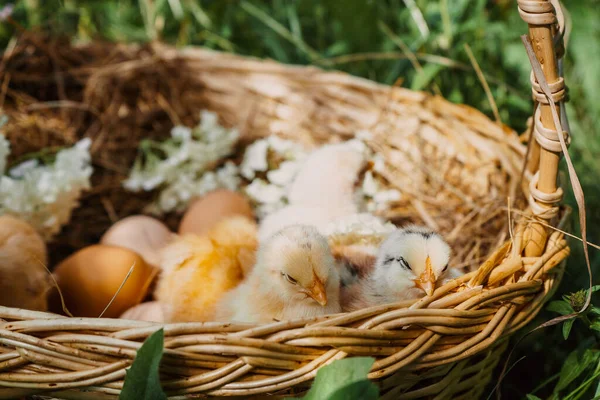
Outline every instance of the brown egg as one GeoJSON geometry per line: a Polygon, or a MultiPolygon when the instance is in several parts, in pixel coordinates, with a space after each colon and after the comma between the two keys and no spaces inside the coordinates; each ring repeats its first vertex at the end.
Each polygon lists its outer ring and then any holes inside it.
{"type": "Polygon", "coordinates": [[[154,218],[142,215],[133,215],[125,218],[115,223],[105,233],[100,240],[100,244],[112,245],[129,249],[141,255],[145,262],[153,266],[158,266],[160,262],[159,250],[170,240],[172,233],[165,224],[154,218]]]}
{"type": "Polygon", "coordinates": [[[135,268],[103,316],[109,318],[116,318],[128,309],[140,303],[146,294],[149,286],[157,270],[147,265],[141,256],[130,250],[119,247],[107,245],[93,245],[80,250],[59,264],[55,271],[55,275],[68,309],[74,316],[85,317],[98,317],[109,303],[121,285],[133,264],[135,268]]]}
{"type": "Polygon", "coordinates": [[[9,215],[1,215],[0,220],[0,305],[3,306],[42,311],[46,311],[48,306],[47,297],[48,293],[51,289],[52,282],[49,274],[45,267],[47,263],[47,254],[46,245],[43,239],[31,225],[25,221],[9,215]]]}
{"type": "Polygon", "coordinates": [[[252,208],[248,200],[242,194],[235,192],[221,189],[209,193],[193,202],[188,209],[182,219],[178,229],[179,234],[193,233],[198,235],[202,235],[206,233],[218,222],[227,217],[237,215],[242,215],[254,220],[254,216],[252,208]]]}

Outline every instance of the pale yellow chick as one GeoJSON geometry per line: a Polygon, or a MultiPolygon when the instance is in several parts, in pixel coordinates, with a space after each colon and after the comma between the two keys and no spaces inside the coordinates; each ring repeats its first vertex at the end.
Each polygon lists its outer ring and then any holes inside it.
{"type": "Polygon", "coordinates": [[[191,234],[176,237],[161,253],[161,272],[154,297],[162,304],[165,322],[197,322],[214,320],[215,305],[225,292],[237,286],[254,265],[257,246],[257,228],[255,222],[243,216],[236,216],[221,221],[204,236],[198,236],[191,234]]]}
{"type": "Polygon", "coordinates": [[[246,280],[238,287],[225,295],[217,307],[217,320],[238,322],[259,323],[314,317],[341,312],[339,297],[340,287],[340,278],[326,238],[319,233],[316,228],[304,225],[291,225],[273,235],[261,245],[258,252],[256,265],[246,280]]]}
{"type": "Polygon", "coordinates": [[[276,232],[287,226],[299,224],[316,226],[320,230],[325,229],[328,224],[340,218],[357,213],[358,209],[355,199],[355,183],[361,170],[365,164],[365,152],[350,142],[343,143],[326,145],[312,152],[306,160],[291,184],[288,195],[289,204],[275,212],[266,216],[260,223],[259,232],[259,239],[261,243],[276,232]]]}

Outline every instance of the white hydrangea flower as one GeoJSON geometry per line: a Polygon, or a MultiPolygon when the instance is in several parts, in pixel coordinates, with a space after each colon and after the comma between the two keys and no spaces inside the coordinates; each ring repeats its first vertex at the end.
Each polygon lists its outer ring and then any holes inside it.
{"type": "Polygon", "coordinates": [[[284,187],[290,185],[293,180],[298,172],[300,167],[300,163],[295,161],[285,161],[281,163],[278,169],[267,172],[267,179],[272,183],[284,187]]]}
{"type": "Polygon", "coordinates": [[[308,155],[304,147],[298,143],[285,139],[283,139],[277,136],[271,136],[267,138],[270,148],[277,154],[287,160],[302,160],[308,155]]]}
{"type": "Polygon", "coordinates": [[[158,215],[167,212],[184,210],[193,197],[202,195],[221,186],[235,191],[239,183],[236,170],[232,170],[232,165],[227,164],[216,173],[211,170],[224,158],[232,154],[239,137],[239,132],[235,129],[227,129],[218,124],[218,115],[208,111],[202,111],[200,124],[192,129],[178,125],[171,130],[171,138],[161,142],[148,142],[140,145],[144,153],[144,162],[138,157],[131,170],[129,176],[122,184],[129,191],[143,191],[160,190],[156,203],[149,205],[146,209],[158,215]]]}
{"type": "Polygon", "coordinates": [[[28,172],[33,170],[38,167],[39,163],[38,159],[32,159],[23,162],[11,168],[8,173],[11,177],[19,179],[24,177],[28,172]]]}
{"type": "Polygon", "coordinates": [[[372,157],[373,165],[373,171],[380,173],[384,172],[385,170],[385,161],[384,157],[380,154],[375,154],[373,158],[372,157]]]}
{"type": "Polygon", "coordinates": [[[171,136],[176,139],[178,139],[184,141],[190,141],[192,136],[192,131],[189,127],[181,126],[176,126],[172,128],[171,132],[171,136]]]}
{"type": "Polygon", "coordinates": [[[401,194],[398,190],[394,189],[387,189],[389,190],[378,191],[373,198],[375,205],[375,209],[378,211],[383,211],[389,208],[390,203],[396,202],[401,200],[401,194]]]}
{"type": "Polygon", "coordinates": [[[382,191],[381,191],[375,194],[374,198],[375,202],[380,203],[386,203],[398,201],[402,198],[401,194],[398,190],[394,189],[390,189],[382,191]]]}
{"type": "Polygon", "coordinates": [[[209,131],[221,128],[218,122],[218,116],[216,113],[205,110],[200,112],[200,129],[205,131],[209,131]]]}
{"type": "Polygon", "coordinates": [[[87,138],[81,140],[72,147],[59,151],[56,155],[54,163],[46,165],[41,164],[36,160],[28,160],[10,169],[7,175],[0,176],[0,196],[3,200],[0,204],[0,214],[7,214],[14,215],[27,221],[38,230],[45,239],[51,239],[70,219],[72,211],[78,204],[82,192],[90,188],[90,178],[92,174],[91,159],[89,152],[91,141],[87,138]]]}
{"type": "Polygon", "coordinates": [[[240,170],[232,161],[228,161],[227,163],[216,172],[217,180],[223,188],[230,190],[235,190],[240,186],[241,180],[239,176],[240,170]]]}
{"type": "Polygon", "coordinates": [[[365,196],[372,197],[378,192],[379,186],[376,180],[375,180],[371,171],[367,171],[365,174],[364,179],[362,185],[362,190],[365,196]]]}
{"type": "Polygon", "coordinates": [[[246,194],[253,200],[258,203],[271,204],[275,204],[283,200],[286,195],[284,189],[278,186],[268,183],[261,179],[254,179],[245,189],[246,194]]]}
{"type": "Polygon", "coordinates": [[[248,146],[244,154],[244,157],[241,166],[241,175],[247,179],[253,179],[257,171],[262,172],[268,170],[268,162],[267,158],[269,146],[269,141],[262,139],[264,140],[258,140],[248,146]]]}

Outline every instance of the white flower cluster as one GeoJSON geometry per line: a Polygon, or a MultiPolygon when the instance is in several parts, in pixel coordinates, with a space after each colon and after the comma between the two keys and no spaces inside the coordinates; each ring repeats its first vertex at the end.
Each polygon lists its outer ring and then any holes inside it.
{"type": "Polygon", "coordinates": [[[9,141],[0,133],[0,214],[10,214],[27,221],[47,240],[60,231],[61,227],[69,221],[73,209],[78,206],[78,202],[82,191],[90,188],[90,180],[93,170],[90,164],[91,158],[89,151],[91,140],[87,138],[81,140],[72,147],[59,151],[56,155],[54,163],[46,165],[35,159],[26,161],[12,168],[5,175],[6,159],[10,151],[9,141]]]}
{"type": "Polygon", "coordinates": [[[256,205],[256,215],[260,218],[281,208],[286,205],[288,201],[287,196],[289,188],[307,154],[303,148],[297,143],[274,136],[256,141],[246,149],[240,169],[242,177],[252,182],[244,190],[246,194],[256,205]],[[279,160],[278,166],[274,167],[269,165],[270,155],[279,160]],[[265,178],[256,177],[257,173],[264,173],[265,178]]]}
{"type": "Polygon", "coordinates": [[[356,133],[356,138],[351,141],[356,142],[356,146],[360,146],[367,153],[367,160],[371,162],[373,166],[370,170],[366,172],[361,186],[357,195],[364,204],[367,211],[372,212],[384,211],[389,208],[390,203],[401,200],[401,193],[396,189],[383,189],[382,181],[378,178],[385,168],[385,159],[381,154],[373,152],[369,147],[365,145],[364,141],[370,140],[372,136],[369,131],[363,130],[356,133]]]}
{"type": "Polygon", "coordinates": [[[239,137],[237,129],[227,129],[220,125],[216,114],[208,111],[202,111],[199,125],[192,129],[181,126],[174,127],[171,132],[172,137],[162,142],[146,141],[139,146],[143,154],[136,161],[127,180],[123,184],[126,189],[134,192],[160,189],[158,199],[147,207],[147,211],[160,214],[167,212],[184,210],[192,198],[203,195],[217,188],[237,189],[240,181],[238,167],[230,161],[214,172],[214,166],[224,158],[232,154],[239,137]]]}
{"type": "MultiPolygon", "coordinates": [[[[242,162],[239,166],[230,161],[214,171],[214,166],[233,153],[239,134],[235,129],[228,130],[219,125],[217,115],[211,112],[202,111],[200,125],[194,129],[178,126],[172,129],[170,138],[163,142],[145,141],[140,146],[142,154],[136,161],[128,179],[124,183],[125,188],[131,191],[143,191],[159,190],[158,199],[147,207],[146,211],[160,215],[167,212],[184,210],[192,198],[200,196],[219,188],[243,191],[254,204],[257,216],[261,218],[285,206],[288,202],[287,195],[292,182],[308,154],[306,150],[298,143],[275,136],[271,136],[254,142],[246,148],[242,162]]],[[[382,181],[377,173],[384,169],[384,160],[382,156],[373,153],[364,142],[372,135],[367,131],[360,131],[350,143],[365,153],[367,158],[374,166],[366,175],[356,194],[358,202],[371,212],[385,210],[391,202],[400,200],[400,194],[396,189],[384,190],[382,181]]]]}

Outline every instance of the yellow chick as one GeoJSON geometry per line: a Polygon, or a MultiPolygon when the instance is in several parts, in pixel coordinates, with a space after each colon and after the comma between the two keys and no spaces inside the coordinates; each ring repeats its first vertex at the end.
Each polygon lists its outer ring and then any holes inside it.
{"type": "Polygon", "coordinates": [[[42,238],[31,225],[17,218],[4,214],[0,219],[0,305],[5,306],[40,311],[46,311],[48,307],[47,295],[51,287],[52,282],[50,276],[44,267],[47,262],[47,252],[45,243],[42,238]]]}
{"type": "Polygon", "coordinates": [[[257,262],[247,279],[239,286],[225,295],[217,307],[217,320],[252,323],[269,322],[313,317],[341,312],[339,297],[340,287],[340,278],[327,241],[314,227],[303,225],[291,225],[276,233],[260,246],[257,257],[257,262]]]}
{"type": "Polygon", "coordinates": [[[255,261],[255,254],[257,246],[257,228],[254,222],[243,216],[235,216],[218,222],[204,237],[189,234],[177,237],[161,251],[161,274],[158,281],[155,297],[161,303],[165,322],[192,322],[209,321],[214,319],[215,305],[225,292],[235,287],[251,269],[255,261]]]}

